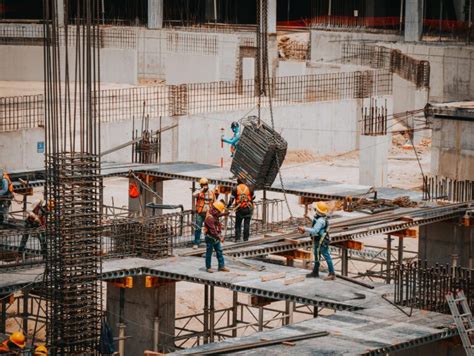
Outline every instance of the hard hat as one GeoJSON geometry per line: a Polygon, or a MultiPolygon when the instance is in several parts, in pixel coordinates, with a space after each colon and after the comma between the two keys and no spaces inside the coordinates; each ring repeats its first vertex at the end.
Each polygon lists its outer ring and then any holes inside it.
{"type": "Polygon", "coordinates": [[[231,128],[233,131],[234,129],[239,127],[240,126],[238,122],[234,121],[233,123],[232,121],[231,128]]]}
{"type": "Polygon", "coordinates": [[[199,183],[201,186],[208,185],[208,179],[204,177],[202,177],[199,181],[199,183]]]}
{"type": "Polygon", "coordinates": [[[216,201],[213,203],[213,207],[219,211],[221,213],[223,213],[225,209],[225,204],[221,201],[216,201]]]}
{"type": "Polygon", "coordinates": [[[41,356],[49,354],[47,348],[43,345],[40,345],[36,347],[34,352],[34,356],[41,356]]]}
{"type": "Polygon", "coordinates": [[[10,334],[9,341],[14,344],[18,347],[22,349],[26,348],[25,347],[26,339],[24,334],[20,331],[10,334]]]}
{"type": "Polygon", "coordinates": [[[327,214],[329,211],[328,206],[325,202],[321,201],[314,203],[314,210],[321,214],[322,215],[327,215],[327,214]]]}
{"type": "Polygon", "coordinates": [[[133,199],[135,199],[139,197],[140,195],[139,189],[138,189],[137,185],[133,182],[132,181],[129,185],[129,197],[133,199]]]}

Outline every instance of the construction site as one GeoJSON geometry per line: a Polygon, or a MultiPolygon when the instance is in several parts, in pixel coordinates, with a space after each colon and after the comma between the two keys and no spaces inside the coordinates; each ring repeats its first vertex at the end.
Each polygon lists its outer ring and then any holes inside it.
{"type": "Polygon", "coordinates": [[[474,0],[0,0],[0,355],[218,355],[223,354],[322,355],[474,355],[474,0]]]}

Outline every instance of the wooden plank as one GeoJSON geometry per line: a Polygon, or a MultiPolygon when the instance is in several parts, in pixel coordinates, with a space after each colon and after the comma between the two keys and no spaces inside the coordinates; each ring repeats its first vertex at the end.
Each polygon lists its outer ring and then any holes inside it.
{"type": "Polygon", "coordinates": [[[283,281],[284,285],[289,285],[301,282],[305,280],[306,278],[306,276],[304,275],[300,275],[289,279],[286,279],[283,281]]]}
{"type": "Polygon", "coordinates": [[[265,282],[274,280],[284,278],[286,277],[286,272],[281,272],[279,273],[272,274],[268,275],[265,275],[260,278],[261,282],[265,282]]]}

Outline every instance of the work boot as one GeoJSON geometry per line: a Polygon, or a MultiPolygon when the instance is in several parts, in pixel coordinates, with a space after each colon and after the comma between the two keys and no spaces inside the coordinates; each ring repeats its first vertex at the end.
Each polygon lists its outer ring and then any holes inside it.
{"type": "Polygon", "coordinates": [[[194,244],[192,248],[194,249],[198,249],[199,246],[195,244],[194,244]]]}
{"type": "Polygon", "coordinates": [[[313,271],[305,276],[308,278],[319,278],[319,272],[317,271],[313,271]]]}
{"type": "Polygon", "coordinates": [[[322,280],[328,281],[332,281],[336,279],[336,277],[334,273],[330,273],[322,280]]]}
{"type": "Polygon", "coordinates": [[[206,271],[209,273],[214,273],[214,270],[212,268],[208,268],[206,271]]]}
{"type": "Polygon", "coordinates": [[[224,267],[217,269],[221,272],[230,272],[230,268],[229,270],[227,267],[224,267]]]}

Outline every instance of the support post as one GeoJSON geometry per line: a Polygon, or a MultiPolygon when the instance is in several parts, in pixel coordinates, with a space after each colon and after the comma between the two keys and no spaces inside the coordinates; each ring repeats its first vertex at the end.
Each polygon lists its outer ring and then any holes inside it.
{"type": "Polygon", "coordinates": [[[390,278],[391,272],[391,246],[392,238],[390,234],[388,235],[387,236],[387,249],[386,270],[386,274],[387,272],[386,279],[386,284],[390,284],[391,276],[390,278]]]}
{"type": "Polygon", "coordinates": [[[118,352],[120,356],[125,356],[125,325],[124,323],[120,323],[118,327],[119,329],[119,335],[118,348],[118,352]]]}
{"type": "Polygon", "coordinates": [[[210,343],[209,342],[209,287],[208,285],[204,285],[204,303],[203,318],[204,344],[210,343]]]}
{"type": "Polygon", "coordinates": [[[212,344],[215,340],[214,337],[215,327],[214,322],[215,324],[215,310],[214,286],[210,286],[210,318],[209,316],[210,322],[209,320],[210,328],[210,341],[212,344]]]}
{"type": "Polygon", "coordinates": [[[314,306],[313,311],[313,317],[316,318],[318,317],[319,311],[317,306],[314,306]]]}
{"type": "Polygon", "coordinates": [[[57,3],[57,16],[58,26],[60,27],[64,27],[65,23],[66,23],[64,6],[64,2],[68,0],[58,0],[57,3]]]}
{"type": "Polygon", "coordinates": [[[403,263],[403,258],[404,242],[404,238],[401,236],[399,236],[398,254],[398,263],[401,264],[403,263]]]}
{"type": "Polygon", "coordinates": [[[341,249],[342,249],[341,262],[342,262],[341,269],[341,273],[343,276],[347,276],[348,274],[348,261],[349,257],[348,254],[348,250],[347,248],[343,246],[341,249]]]}
{"type": "Polygon", "coordinates": [[[262,214],[262,222],[263,226],[266,226],[267,222],[267,198],[266,189],[263,189],[263,197],[262,214]]]}
{"type": "Polygon", "coordinates": [[[27,335],[28,333],[28,307],[29,293],[26,289],[23,293],[23,309],[22,326],[24,334],[27,335]]]}
{"type": "Polygon", "coordinates": [[[159,325],[160,321],[159,317],[155,317],[154,322],[154,340],[153,351],[158,352],[159,350],[159,325]]]}
{"type": "Polygon", "coordinates": [[[163,0],[148,0],[148,28],[151,29],[159,29],[163,28],[163,0]]]}
{"type": "Polygon", "coordinates": [[[293,316],[294,302],[286,301],[285,304],[285,313],[287,316],[285,319],[286,325],[292,324],[293,322],[293,316]]]}
{"type": "Polygon", "coordinates": [[[232,333],[232,337],[236,337],[237,335],[237,330],[235,329],[237,325],[237,317],[238,309],[237,311],[238,297],[238,292],[233,291],[233,297],[232,316],[232,328],[233,326],[232,333]]]}
{"type": "Polygon", "coordinates": [[[263,306],[259,306],[258,323],[258,331],[263,331],[263,326],[264,310],[263,306]]]}
{"type": "Polygon", "coordinates": [[[294,267],[294,259],[292,258],[288,258],[290,257],[286,258],[286,265],[292,267],[294,267]]]}

